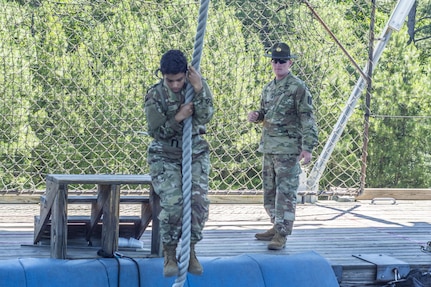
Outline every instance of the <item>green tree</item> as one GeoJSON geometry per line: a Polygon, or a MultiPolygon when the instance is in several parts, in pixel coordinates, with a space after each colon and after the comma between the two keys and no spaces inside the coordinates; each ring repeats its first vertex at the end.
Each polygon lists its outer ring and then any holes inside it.
{"type": "Polygon", "coordinates": [[[431,85],[429,78],[431,68],[429,64],[421,65],[420,52],[416,47],[406,44],[406,33],[395,33],[392,37],[387,51],[383,54],[374,76],[374,86],[371,111],[374,115],[371,120],[370,132],[369,159],[367,171],[367,185],[374,187],[410,188],[419,187],[426,188],[430,186],[431,182],[430,178],[431,170],[428,163],[431,152],[431,144],[429,134],[431,126],[431,85]]]}

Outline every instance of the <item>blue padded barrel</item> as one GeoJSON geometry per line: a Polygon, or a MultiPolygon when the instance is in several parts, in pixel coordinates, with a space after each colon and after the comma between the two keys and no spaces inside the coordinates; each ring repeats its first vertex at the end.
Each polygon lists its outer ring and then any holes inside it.
{"type": "Polygon", "coordinates": [[[275,256],[267,255],[248,255],[258,262],[265,282],[263,286],[272,287],[335,287],[339,286],[337,279],[331,266],[327,260],[314,252],[309,252],[286,256],[284,255],[275,256]]]}
{"type": "MultiPolygon", "coordinates": [[[[145,284],[140,285],[143,286],[166,287],[171,287],[175,281],[176,277],[163,277],[163,262],[164,262],[163,258],[154,258],[152,259],[140,259],[139,261],[141,268],[141,277],[145,284]]],[[[186,281],[183,287],[190,287],[186,281]]]]}
{"type": "Polygon", "coordinates": [[[265,286],[264,279],[260,271],[259,263],[246,255],[239,255],[241,256],[218,258],[201,258],[200,261],[204,269],[203,275],[199,276],[188,274],[187,280],[189,286],[212,287],[260,287],[265,286]]]}
{"type": "Polygon", "coordinates": [[[4,287],[15,286],[26,286],[26,278],[25,271],[19,260],[0,260],[0,285],[1,287],[6,286],[4,287]]]}
{"type": "MultiPolygon", "coordinates": [[[[175,281],[176,277],[163,278],[163,258],[147,258],[135,259],[125,258],[117,259],[111,258],[68,260],[34,258],[27,258],[23,259],[0,260],[0,287],[99,287],[138,286],[139,280],[142,287],[171,287],[175,281]]],[[[188,274],[184,287],[322,287],[339,287],[338,282],[332,268],[327,260],[314,252],[308,252],[292,255],[247,254],[231,257],[199,257],[205,272],[200,276],[188,274]]]]}
{"type": "Polygon", "coordinates": [[[28,258],[20,260],[25,270],[26,285],[5,285],[8,286],[25,286],[38,287],[71,286],[114,286],[109,284],[107,273],[103,265],[100,261],[95,259],[79,260],[41,259],[28,258]]]}

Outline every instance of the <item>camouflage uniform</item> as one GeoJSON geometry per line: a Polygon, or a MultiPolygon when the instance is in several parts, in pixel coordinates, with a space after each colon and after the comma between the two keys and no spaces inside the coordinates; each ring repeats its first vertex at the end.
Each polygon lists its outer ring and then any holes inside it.
{"type": "Polygon", "coordinates": [[[298,157],[302,150],[311,152],[317,143],[317,127],[314,119],[311,94],[303,82],[295,76],[290,73],[280,81],[273,80],[265,86],[262,92],[258,121],[263,123],[262,138],[258,150],[264,154],[263,163],[263,174],[264,206],[276,230],[282,235],[291,235],[293,224],[295,219],[296,201],[297,190],[299,185],[299,175],[301,171],[298,161],[298,157]]]}
{"type": "MultiPolygon", "coordinates": [[[[183,199],[182,190],[182,145],[183,123],[178,123],[174,117],[181,105],[185,100],[185,88],[178,93],[173,93],[162,81],[148,90],[145,100],[145,110],[149,135],[154,138],[148,148],[148,161],[150,168],[150,172],[155,193],[160,196],[161,210],[159,217],[160,223],[160,231],[163,244],[168,245],[177,245],[181,235],[183,199]]],[[[207,142],[202,136],[205,132],[205,124],[209,122],[213,115],[213,104],[212,95],[205,80],[202,80],[204,89],[193,96],[194,110],[192,121],[192,210],[191,242],[196,243],[202,239],[202,231],[208,218],[209,202],[207,197],[208,185],[208,178],[210,171],[209,146],[207,142]]]]}

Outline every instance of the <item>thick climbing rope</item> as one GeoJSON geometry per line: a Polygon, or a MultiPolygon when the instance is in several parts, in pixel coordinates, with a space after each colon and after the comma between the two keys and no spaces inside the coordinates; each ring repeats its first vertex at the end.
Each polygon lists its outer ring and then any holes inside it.
{"type": "MultiPolygon", "coordinates": [[[[191,142],[192,138],[192,118],[190,117],[184,121],[182,142],[183,140],[182,153],[182,181],[183,201],[182,224],[182,230],[179,260],[179,273],[172,287],[181,287],[185,284],[190,257],[191,217],[191,199],[192,177],[191,165],[192,159],[192,146],[191,142]]],[[[199,72],[200,63],[202,52],[209,4],[210,0],[201,0],[199,12],[199,16],[194,48],[191,65],[199,72]]],[[[193,97],[193,87],[189,84],[186,89],[185,103],[191,102],[193,97]]]]}

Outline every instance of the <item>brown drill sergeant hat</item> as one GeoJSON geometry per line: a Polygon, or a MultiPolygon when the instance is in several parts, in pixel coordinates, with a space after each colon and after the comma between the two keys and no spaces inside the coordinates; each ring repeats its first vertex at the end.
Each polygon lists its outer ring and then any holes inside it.
{"type": "Polygon", "coordinates": [[[292,55],[290,52],[290,48],[287,44],[280,42],[275,44],[274,44],[269,51],[270,52],[264,55],[265,57],[269,57],[275,59],[283,59],[288,60],[293,58],[297,58],[296,55],[292,55]]]}

